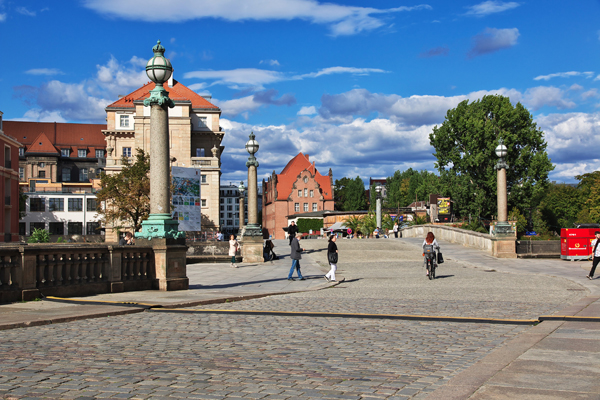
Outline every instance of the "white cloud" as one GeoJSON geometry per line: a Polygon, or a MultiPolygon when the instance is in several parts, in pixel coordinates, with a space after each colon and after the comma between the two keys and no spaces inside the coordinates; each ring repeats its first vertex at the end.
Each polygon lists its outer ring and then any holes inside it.
{"type": "Polygon", "coordinates": [[[233,117],[240,115],[244,116],[245,119],[248,119],[248,112],[256,111],[258,109],[263,106],[275,105],[280,106],[285,105],[290,106],[295,104],[296,100],[294,96],[286,93],[277,99],[278,93],[275,89],[270,89],[255,93],[255,94],[236,99],[221,101],[213,99],[214,104],[220,107],[224,116],[233,117]]]}
{"type": "Polygon", "coordinates": [[[538,110],[545,106],[555,107],[559,109],[567,109],[575,107],[575,103],[569,99],[565,98],[565,91],[555,87],[549,86],[541,86],[527,89],[523,97],[523,102],[534,110],[538,110]]]}
{"type": "Polygon", "coordinates": [[[583,100],[587,100],[591,98],[598,98],[599,96],[598,89],[594,88],[580,94],[583,100]]]}
{"type": "Polygon", "coordinates": [[[364,68],[344,67],[338,66],[334,67],[325,68],[315,72],[293,76],[282,72],[252,68],[242,68],[231,70],[220,70],[192,71],[184,74],[184,79],[198,78],[196,79],[213,80],[210,86],[219,84],[234,87],[242,86],[247,87],[253,87],[259,90],[265,85],[283,81],[298,80],[302,80],[306,78],[315,78],[328,75],[337,74],[350,74],[360,76],[368,75],[372,73],[387,73],[383,70],[374,68],[364,68]]]}
{"type": "Polygon", "coordinates": [[[569,90],[574,91],[578,91],[584,89],[584,87],[580,85],[576,84],[574,84],[569,87],[569,90]]]}
{"type": "Polygon", "coordinates": [[[570,72],[552,73],[554,74],[545,75],[541,75],[534,78],[534,80],[543,80],[547,81],[553,78],[559,77],[564,78],[566,78],[578,76],[583,76],[587,78],[589,78],[593,77],[594,73],[592,72],[588,72],[568,71],[570,72]]]}
{"type": "Polygon", "coordinates": [[[297,115],[305,116],[308,115],[313,115],[317,114],[317,110],[316,110],[315,106],[304,106],[298,111],[297,115]]]}
{"type": "Polygon", "coordinates": [[[36,16],[36,12],[28,10],[27,8],[23,7],[19,7],[15,9],[15,11],[23,15],[31,17],[35,17],[36,16]]]}
{"type": "Polygon", "coordinates": [[[384,25],[384,21],[376,17],[383,14],[388,15],[395,13],[431,9],[429,5],[419,5],[411,7],[399,7],[388,9],[380,9],[341,5],[330,3],[321,3],[315,0],[279,0],[275,2],[260,0],[224,0],[216,1],[210,0],[180,1],[171,3],[166,8],[161,0],[130,0],[126,2],[119,0],[85,0],[83,5],[102,14],[132,20],[139,20],[153,22],[179,22],[205,18],[212,18],[235,22],[242,21],[269,21],[282,20],[287,21],[297,19],[319,24],[327,25],[334,36],[355,34],[375,29],[384,25]]]}
{"type": "Polygon", "coordinates": [[[37,69],[32,69],[25,71],[26,74],[37,75],[63,75],[64,73],[58,69],[52,68],[39,68],[37,69]]]}
{"type": "Polygon", "coordinates": [[[471,58],[478,56],[498,51],[502,49],[509,48],[517,44],[517,40],[520,34],[517,28],[502,29],[490,28],[486,28],[484,31],[476,35],[472,38],[473,42],[473,46],[467,56],[471,58]]]}
{"type": "Polygon", "coordinates": [[[0,13],[0,22],[4,22],[6,19],[6,13],[0,13]]]}
{"type": "Polygon", "coordinates": [[[513,9],[519,6],[520,4],[516,2],[511,2],[493,1],[485,1],[479,4],[472,6],[468,7],[469,11],[465,15],[471,15],[481,17],[496,13],[502,12],[508,10],[513,9]]]}
{"type": "Polygon", "coordinates": [[[262,60],[258,63],[261,64],[267,64],[273,66],[280,66],[280,63],[276,60],[262,60]]]}

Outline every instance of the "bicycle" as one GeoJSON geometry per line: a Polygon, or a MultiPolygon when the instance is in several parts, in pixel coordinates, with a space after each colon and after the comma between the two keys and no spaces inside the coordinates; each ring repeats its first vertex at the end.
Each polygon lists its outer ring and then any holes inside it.
{"type": "MultiPolygon", "coordinates": [[[[430,280],[435,279],[435,273],[437,265],[437,260],[436,262],[437,255],[433,245],[424,245],[423,248],[423,254],[425,258],[426,268],[428,272],[427,276],[430,280]]],[[[437,246],[438,251],[440,246],[437,246]]]]}

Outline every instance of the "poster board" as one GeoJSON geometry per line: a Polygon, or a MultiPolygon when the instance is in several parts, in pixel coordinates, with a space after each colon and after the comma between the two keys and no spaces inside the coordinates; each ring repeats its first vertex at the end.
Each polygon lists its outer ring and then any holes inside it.
{"type": "Polygon", "coordinates": [[[172,200],[174,207],[172,218],[178,220],[179,224],[179,231],[201,231],[201,176],[200,169],[196,168],[172,167],[172,183],[173,189],[172,196],[172,200]]]}

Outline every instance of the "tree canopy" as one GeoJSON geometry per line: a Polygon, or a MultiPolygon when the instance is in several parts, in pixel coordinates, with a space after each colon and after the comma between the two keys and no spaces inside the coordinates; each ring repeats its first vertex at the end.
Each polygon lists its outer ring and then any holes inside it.
{"type": "Polygon", "coordinates": [[[120,173],[109,175],[103,174],[101,178],[101,189],[96,195],[99,207],[98,211],[103,217],[104,223],[110,223],[114,226],[118,226],[122,221],[131,225],[135,231],[141,230],[141,222],[149,217],[150,209],[150,185],[149,172],[150,168],[149,157],[143,150],[137,149],[135,163],[131,163],[125,156],[122,160],[124,166],[120,173]],[[104,202],[104,208],[100,205],[104,202]]]}
{"type": "Polygon", "coordinates": [[[386,179],[386,185],[387,195],[384,201],[383,208],[389,208],[406,207],[416,200],[419,201],[428,200],[430,194],[436,194],[440,193],[439,177],[433,173],[424,170],[418,171],[411,168],[404,171],[395,171],[394,175],[386,179]]]}
{"type": "Polygon", "coordinates": [[[335,205],[335,209],[339,211],[346,211],[365,210],[367,207],[367,203],[365,195],[364,183],[358,175],[355,179],[347,178],[345,177],[335,181],[335,190],[334,195],[335,205]]]}
{"type": "Polygon", "coordinates": [[[491,95],[470,103],[466,100],[447,112],[445,119],[441,126],[436,126],[428,137],[435,150],[434,155],[437,159],[436,166],[440,173],[443,192],[455,201],[455,211],[462,216],[468,215],[490,217],[497,213],[496,187],[497,173],[494,167],[498,159],[494,152],[501,137],[508,150],[507,184],[509,209],[517,205],[521,209],[536,206],[549,183],[548,175],[554,168],[546,152],[546,144],[543,133],[536,125],[530,112],[518,102],[514,107],[507,96],[491,95]]]}

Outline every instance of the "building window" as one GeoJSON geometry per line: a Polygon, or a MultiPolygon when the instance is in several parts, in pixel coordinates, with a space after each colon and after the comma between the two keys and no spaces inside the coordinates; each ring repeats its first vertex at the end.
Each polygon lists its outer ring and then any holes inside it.
{"type": "Polygon", "coordinates": [[[87,168],[83,168],[79,170],[79,181],[82,182],[88,181],[88,172],[87,168]]]}
{"type": "Polygon", "coordinates": [[[231,226],[232,224],[232,220],[227,220],[227,225],[231,226]]]}
{"type": "Polygon", "coordinates": [[[304,191],[304,197],[308,197],[308,189],[305,188],[304,191]]]}
{"type": "Polygon", "coordinates": [[[309,207],[308,203],[305,203],[304,202],[303,207],[304,212],[308,212],[309,211],[309,207]]]}
{"type": "Polygon", "coordinates": [[[227,211],[232,211],[233,209],[234,208],[230,205],[227,206],[227,211]]]}
{"type": "Polygon", "coordinates": [[[65,182],[70,182],[71,180],[71,172],[70,168],[63,168],[62,171],[62,181],[65,182]]]}
{"type": "Polygon", "coordinates": [[[98,222],[88,222],[86,226],[86,234],[89,235],[96,235],[100,234],[100,223],[98,222]]]}
{"type": "Polygon", "coordinates": [[[305,176],[303,180],[305,182],[303,183],[308,183],[308,177],[305,176]]]}
{"type": "Polygon", "coordinates": [[[299,203],[295,203],[294,206],[294,208],[295,212],[299,212],[300,210],[300,208],[299,203]]]}
{"type": "Polygon", "coordinates": [[[227,204],[232,204],[233,201],[232,200],[234,199],[230,198],[227,198],[227,204]]]}
{"type": "Polygon", "coordinates": [[[131,147],[123,147],[123,157],[131,157],[131,147]]]}
{"type": "Polygon", "coordinates": [[[61,149],[61,156],[64,157],[69,157],[70,155],[70,149],[61,149]]]}
{"type": "Polygon", "coordinates": [[[33,233],[35,229],[40,229],[45,230],[45,222],[33,222],[31,223],[30,224],[30,234],[32,234],[33,233]]]}
{"type": "Polygon", "coordinates": [[[38,173],[38,178],[44,178],[46,177],[45,173],[47,172],[43,170],[39,170],[38,173]]]}
{"type": "Polygon", "coordinates": [[[201,175],[201,183],[207,183],[206,176],[207,175],[201,175]]]}
{"type": "Polygon", "coordinates": [[[205,149],[203,148],[196,148],[196,157],[205,157],[205,149]]]}
{"type": "Polygon", "coordinates": [[[207,127],[207,117],[199,117],[199,123],[200,127],[207,127]]]}
{"type": "Polygon", "coordinates": [[[95,152],[96,154],[96,158],[104,158],[104,150],[100,150],[96,149],[95,152]]]}
{"type": "Polygon", "coordinates": [[[21,236],[25,236],[26,234],[26,223],[24,222],[20,222],[19,225],[19,235],[21,236]]]}
{"type": "Polygon", "coordinates": [[[49,233],[52,235],[64,235],[64,223],[62,222],[50,222],[49,225],[49,233]]]}
{"type": "Polygon", "coordinates": [[[45,198],[31,198],[30,201],[30,211],[33,212],[45,212],[45,198]]]}
{"type": "Polygon", "coordinates": [[[24,167],[19,167],[19,179],[22,181],[24,181],[25,175],[25,171],[24,167]]]}
{"type": "Polygon", "coordinates": [[[232,213],[227,213],[227,218],[232,218],[232,213]]]}
{"type": "Polygon", "coordinates": [[[310,197],[313,198],[314,196],[314,191],[312,190],[310,190],[310,197]]]}
{"type": "Polygon", "coordinates": [[[220,199],[220,203],[223,204],[225,203],[225,200],[222,196],[220,199]]]}
{"type": "MultiPolygon", "coordinates": [[[[71,212],[78,212],[83,211],[83,199],[81,198],[72,198],[68,199],[68,211],[71,212]]],[[[71,234],[70,229],[69,230],[69,234],[71,234]]]]}
{"type": "Polygon", "coordinates": [[[312,211],[318,211],[318,208],[317,203],[312,203],[312,211]]]}
{"type": "Polygon", "coordinates": [[[96,212],[97,210],[97,202],[95,198],[91,198],[93,199],[86,199],[87,203],[86,210],[92,212],[96,212]]]}
{"type": "Polygon", "coordinates": [[[68,222],[68,234],[71,235],[81,235],[83,232],[83,223],[81,222],[68,222]]]}
{"type": "Polygon", "coordinates": [[[127,128],[129,127],[129,116],[127,115],[120,115],[120,127],[127,128]]]}
{"type": "Polygon", "coordinates": [[[220,211],[224,211],[225,210],[225,206],[221,205],[220,207],[220,211]]]}
{"type": "Polygon", "coordinates": [[[83,158],[87,157],[87,149],[78,149],[78,156],[79,158],[83,158]]]}
{"type": "Polygon", "coordinates": [[[60,198],[50,198],[49,201],[49,211],[52,212],[60,212],[64,211],[64,199],[60,198]]]}
{"type": "Polygon", "coordinates": [[[206,207],[207,205],[207,201],[206,199],[202,199],[201,201],[201,205],[202,207],[206,207]]]}
{"type": "Polygon", "coordinates": [[[20,147],[19,150],[19,156],[24,156],[25,154],[25,149],[24,147],[20,147]]]}
{"type": "Polygon", "coordinates": [[[298,197],[302,197],[302,190],[298,190],[298,197]]]}

